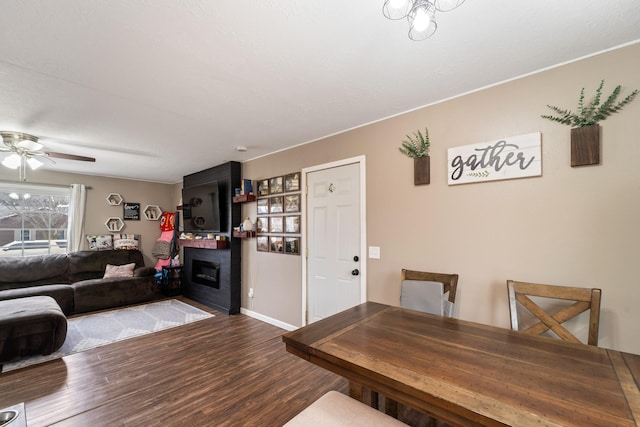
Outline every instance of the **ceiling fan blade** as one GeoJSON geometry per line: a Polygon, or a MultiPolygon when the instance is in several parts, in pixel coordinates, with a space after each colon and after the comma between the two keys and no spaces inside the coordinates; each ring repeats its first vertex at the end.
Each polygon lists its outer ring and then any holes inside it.
{"type": "Polygon", "coordinates": [[[69,154],[53,152],[45,152],[44,154],[49,157],[58,158],[62,159],[75,160],[91,162],[95,162],[96,160],[95,158],[83,156],[69,154]]]}
{"type": "Polygon", "coordinates": [[[44,146],[40,143],[36,141],[28,140],[23,140],[15,144],[15,146],[23,149],[29,151],[37,151],[41,150],[44,146]]]}

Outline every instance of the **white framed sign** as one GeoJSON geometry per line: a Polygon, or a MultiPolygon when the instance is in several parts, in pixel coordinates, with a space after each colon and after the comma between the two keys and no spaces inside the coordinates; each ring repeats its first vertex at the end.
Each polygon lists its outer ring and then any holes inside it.
{"type": "Polygon", "coordinates": [[[448,149],[448,184],[451,185],[538,176],[542,176],[541,132],[533,133],[505,138],[497,141],[467,145],[448,149]]]}

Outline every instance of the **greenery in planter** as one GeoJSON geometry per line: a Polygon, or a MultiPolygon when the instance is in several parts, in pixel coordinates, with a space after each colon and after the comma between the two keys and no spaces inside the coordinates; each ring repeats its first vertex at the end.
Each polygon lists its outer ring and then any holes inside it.
{"type": "Polygon", "coordinates": [[[403,140],[399,149],[401,153],[411,158],[418,158],[425,157],[429,155],[430,142],[427,128],[425,128],[425,132],[423,136],[420,130],[413,133],[413,137],[406,135],[407,140],[403,140]]]}
{"type": "Polygon", "coordinates": [[[615,103],[621,89],[619,84],[609,96],[604,103],[600,104],[604,80],[602,80],[596,91],[594,98],[585,106],[584,93],[584,88],[581,90],[579,99],[577,112],[550,105],[546,106],[559,115],[558,116],[548,115],[542,115],[541,117],[557,122],[575,127],[582,127],[594,125],[605,119],[612,114],[620,111],[624,106],[632,101],[639,92],[637,89],[621,101],[615,103]]]}

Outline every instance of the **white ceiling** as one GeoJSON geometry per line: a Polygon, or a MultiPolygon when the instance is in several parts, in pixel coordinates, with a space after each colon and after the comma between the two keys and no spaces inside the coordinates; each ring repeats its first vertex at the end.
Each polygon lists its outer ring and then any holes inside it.
{"type": "Polygon", "coordinates": [[[437,14],[438,30],[432,38],[418,43],[407,38],[407,22],[386,20],[381,13],[383,0],[258,0],[241,1],[181,0],[2,0],[0,11],[0,130],[28,132],[43,138],[47,150],[96,157],[96,164],[58,159],[46,169],[176,183],[182,176],[232,160],[243,161],[313,140],[597,52],[640,40],[640,2],[636,0],[536,0],[468,0],[455,11],[437,14]],[[247,146],[247,153],[236,152],[235,146],[247,146]]]}

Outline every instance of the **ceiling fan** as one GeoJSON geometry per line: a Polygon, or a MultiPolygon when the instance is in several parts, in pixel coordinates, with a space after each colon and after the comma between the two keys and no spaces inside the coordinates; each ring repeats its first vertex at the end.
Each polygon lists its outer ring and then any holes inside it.
{"type": "Polygon", "coordinates": [[[38,158],[43,157],[55,163],[51,158],[56,158],[92,162],[96,162],[95,158],[70,154],[48,151],[44,150],[44,145],[40,143],[38,137],[25,133],[9,131],[0,131],[3,144],[0,144],[0,152],[8,152],[12,153],[1,162],[3,165],[12,169],[19,169],[20,177],[22,181],[26,180],[26,165],[35,170],[44,164],[38,158]]]}

